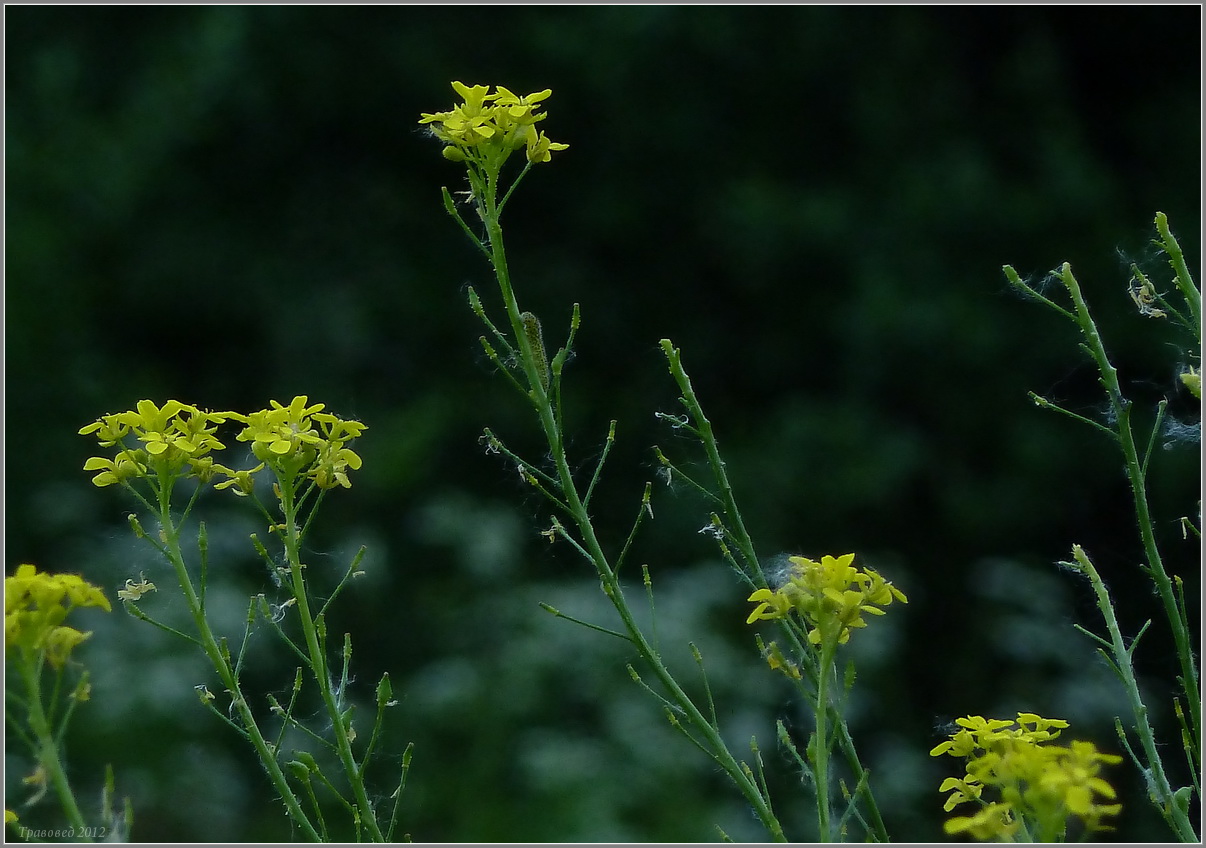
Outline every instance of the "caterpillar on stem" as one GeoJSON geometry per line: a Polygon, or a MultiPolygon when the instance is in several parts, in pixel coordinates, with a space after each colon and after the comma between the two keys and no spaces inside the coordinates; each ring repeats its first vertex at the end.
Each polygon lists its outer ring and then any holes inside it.
{"type": "Polygon", "coordinates": [[[523,312],[520,316],[532,353],[535,366],[543,389],[547,392],[550,384],[549,375],[549,370],[546,352],[542,336],[542,328],[539,320],[532,312],[523,312]]]}

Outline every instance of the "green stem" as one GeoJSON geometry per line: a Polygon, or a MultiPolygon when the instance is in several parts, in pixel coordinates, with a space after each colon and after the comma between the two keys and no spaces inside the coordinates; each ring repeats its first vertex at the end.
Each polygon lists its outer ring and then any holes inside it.
{"type": "Polygon", "coordinates": [[[766,587],[766,581],[758,560],[752,540],[741,518],[733,490],[726,471],[711,424],[695,394],[689,377],[682,365],[680,352],[669,339],[659,341],[669,364],[670,371],[683,393],[683,402],[689,413],[695,417],[695,426],[720,490],[724,511],[733,524],[736,543],[746,563],[747,576],[757,587],[766,587]]]}
{"type": "Polygon", "coordinates": [[[1174,801],[1174,793],[1165,774],[1153,731],[1148,719],[1148,710],[1142,699],[1134,672],[1131,655],[1123,637],[1115,615],[1111,598],[1097,570],[1079,545],[1074,545],[1072,551],[1075,563],[1067,563],[1088,576],[1095,593],[1098,607],[1105,621],[1110,637],[1110,648],[1115,668],[1124,684],[1135,720],[1135,728],[1146,756],[1151,790],[1164,817],[1182,841],[1193,842],[1199,841],[1185,812],[1174,801]]]}
{"type": "Polygon", "coordinates": [[[494,202],[496,175],[491,175],[490,188],[485,199],[486,224],[494,269],[530,388],[528,394],[538,416],[554,461],[565,504],[581,535],[584,548],[592,561],[602,582],[604,591],[612,602],[639,653],[690,721],[704,737],[719,763],[754,808],[756,814],[774,840],[782,843],[786,838],[778,821],[754,780],[747,776],[720,736],[677,683],[656,652],[648,643],[630,611],[615,573],[597,538],[591,519],[578,492],[564,449],[562,436],[548,395],[543,386],[532,349],[524,329],[518,304],[511,285],[501,229],[494,202]]]}
{"type": "Polygon", "coordinates": [[[1173,633],[1181,668],[1182,684],[1190,711],[1191,723],[1196,733],[1201,727],[1201,704],[1198,675],[1188,624],[1178,607],[1171,580],[1165,569],[1158,550],[1146,492],[1146,479],[1130,422],[1132,404],[1123,396],[1116,370],[1109,360],[1099,333],[1077,281],[1068,263],[1064,263],[1058,274],[1068,290],[1076,307],[1078,323],[1100,372],[1103,384],[1116,417],[1116,432],[1124,456],[1142,543],[1148,560],[1148,570],[1155,584],[1173,633]]]}
{"type": "MultiPolygon", "coordinates": [[[[670,371],[682,393],[682,400],[689,414],[695,418],[697,433],[708,457],[716,484],[722,493],[720,497],[691,480],[699,488],[710,498],[719,500],[733,528],[729,533],[734,539],[746,563],[745,578],[757,588],[767,588],[767,582],[760,566],[753,543],[737,505],[733,488],[728,477],[711,424],[695,394],[689,376],[682,365],[681,354],[668,338],[660,342],[668,361],[670,371]]],[[[836,705],[827,704],[825,708],[832,711],[831,719],[838,731],[838,743],[848,764],[858,781],[859,791],[866,805],[876,837],[881,841],[888,841],[887,830],[846,722],[836,705]]],[[[792,642],[795,656],[802,658],[811,683],[816,687],[819,673],[814,653],[784,621],[783,630],[792,642]]],[[[659,451],[659,461],[668,464],[659,451]]]]}
{"type": "Polygon", "coordinates": [[[279,481],[284,522],[287,531],[282,534],[291,575],[293,594],[297,601],[299,617],[309,656],[309,662],[325,706],[332,721],[337,753],[356,799],[362,818],[366,822],[373,842],[387,841],[378,824],[375,810],[367,795],[361,769],[354,756],[337,697],[332,688],[327,658],[311,610],[300,557],[300,533],[297,522],[295,492],[291,481],[279,481]]]}
{"type": "Polygon", "coordinates": [[[817,686],[816,723],[813,764],[816,787],[819,836],[821,842],[833,841],[829,823],[830,813],[829,790],[829,755],[830,751],[828,722],[829,704],[829,683],[832,677],[836,643],[836,634],[823,634],[817,686]]]}
{"type": "Polygon", "coordinates": [[[232,698],[232,702],[248,735],[288,813],[310,841],[319,842],[322,838],[305,813],[279,765],[274,752],[263,737],[232,668],[213,633],[187,570],[179,543],[179,528],[174,525],[170,509],[171,483],[159,486],[159,520],[164,533],[163,542],[194,621],[202,648],[232,698]]]}
{"type": "Polygon", "coordinates": [[[1170,257],[1170,264],[1174,271],[1176,282],[1191,313],[1192,325],[1197,341],[1201,343],[1202,316],[1201,311],[1201,295],[1190,273],[1182,251],[1178,242],[1171,232],[1165,214],[1158,212],[1154,222],[1161,237],[1161,245],[1170,257]]]}
{"type": "Polygon", "coordinates": [[[81,841],[92,841],[83,836],[89,831],[75,798],[61,761],[54,733],[42,702],[41,679],[42,657],[34,656],[22,648],[18,666],[28,694],[28,719],[34,740],[37,759],[58,796],[68,822],[81,836],[81,841]]]}

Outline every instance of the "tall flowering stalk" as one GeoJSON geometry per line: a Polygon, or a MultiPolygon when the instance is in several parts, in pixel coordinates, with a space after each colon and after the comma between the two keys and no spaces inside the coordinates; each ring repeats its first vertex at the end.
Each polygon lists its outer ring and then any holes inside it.
{"type": "MultiPolygon", "coordinates": [[[[485,240],[478,237],[457,211],[447,188],[443,189],[444,206],[493,265],[515,346],[487,320],[472,288],[469,293],[476,313],[483,319],[511,362],[518,362],[533,394],[532,403],[549,408],[540,412],[546,433],[558,430],[546,393],[548,384],[547,364],[542,372],[540,362],[547,362],[544,351],[536,349],[530,328],[537,325],[535,316],[521,311],[511,284],[500,219],[508,199],[533,165],[551,161],[552,152],[568,149],[568,145],[549,140],[535,125],[547,118],[547,113],[537,111],[538,105],[552,94],[550,89],[520,97],[499,86],[492,94],[488,86],[452,82],[452,87],[464,100],[448,112],[423,113],[419,123],[428,125],[434,136],[446,145],[443,149],[444,158],[465,164],[470,188],[465,199],[487,230],[485,240]],[[502,169],[514,152],[522,148],[526,150],[526,163],[500,200],[502,169]]],[[[488,341],[484,342],[488,355],[497,358],[488,341]]]]}
{"type": "MultiPolygon", "coordinates": [[[[1120,630],[1107,586],[1081,546],[1073,545],[1073,560],[1061,564],[1089,579],[1108,634],[1108,639],[1077,627],[1096,642],[1103,657],[1124,684],[1132,711],[1129,732],[1116,717],[1118,737],[1148,785],[1150,798],[1180,840],[1199,841],[1189,814],[1193,794],[1200,796],[1201,699],[1198,664],[1182,577],[1169,574],[1157,541],[1156,524],[1151,512],[1149,462],[1166,424],[1167,401],[1161,401],[1145,440],[1134,420],[1134,404],[1126,396],[1080,284],[1067,262],[1050,274],[1067,295],[1067,305],[1049,298],[1007,264],[1003,270],[1011,285],[1026,296],[1041,303],[1076,326],[1081,342],[1080,347],[1091,357],[1099,373],[1111,414],[1105,423],[1086,418],[1034,393],[1030,396],[1039,407],[1056,411],[1104,435],[1120,449],[1131,493],[1139,540],[1146,558],[1142,571],[1150,578],[1174,643],[1180,672],[1176,681],[1180,692],[1172,701],[1191,782],[1176,788],[1169,777],[1149,719],[1149,709],[1139,689],[1133,663],[1135,651],[1147,625],[1128,643],[1120,630]],[[1131,735],[1139,741],[1138,753],[1130,746],[1131,735]]],[[[1157,246],[1168,259],[1174,288],[1165,293],[1134,264],[1126,289],[1141,318],[1172,323],[1193,341],[1182,345],[1186,362],[1201,361],[1201,292],[1190,273],[1181,248],[1162,213],[1156,213],[1157,246]]],[[[1188,365],[1179,376],[1184,387],[1200,401],[1201,377],[1199,369],[1188,365]]],[[[1184,517],[1182,528],[1200,538],[1200,527],[1184,517]]]]}
{"type": "MultiPolygon", "coordinates": [[[[679,387],[683,414],[657,413],[675,432],[692,435],[703,450],[712,480],[698,480],[655,447],[654,451],[661,468],[659,473],[668,481],[683,481],[717,506],[700,532],[712,536],[719,552],[737,577],[759,595],[760,590],[769,590],[770,582],[742,516],[712,425],[697,396],[682,362],[681,352],[666,338],[660,341],[671,375],[679,387]]],[[[810,640],[804,616],[787,615],[776,617],[784,646],[772,641],[768,647],[759,636],[756,643],[772,669],[780,671],[792,681],[802,700],[827,714],[818,720],[833,732],[820,737],[838,749],[856,784],[852,792],[843,787],[846,806],[835,827],[818,828],[820,839],[844,838],[847,822],[853,817],[863,824],[869,839],[888,841],[888,833],[863,764],[842,711],[842,699],[822,697],[822,686],[831,689],[828,679],[822,682],[822,657],[816,643],[810,640]]],[[[811,774],[815,785],[825,784],[824,795],[829,796],[828,780],[817,780],[815,746],[811,741],[803,757],[782,721],[777,723],[777,735],[782,746],[804,774],[811,774]]],[[[819,820],[832,820],[830,805],[818,793],[819,820]]],[[[830,747],[822,753],[822,764],[828,771],[830,747]]]]}
{"type": "MultiPolygon", "coordinates": [[[[510,279],[500,221],[507,198],[532,165],[547,160],[538,137],[529,148],[528,162],[500,203],[497,199],[502,166],[517,147],[528,145],[536,122],[546,117],[533,107],[551,93],[546,91],[518,99],[502,88],[491,95],[487,86],[467,86],[455,81],[452,88],[465,99],[450,111],[423,115],[420,122],[432,125],[434,135],[446,144],[444,157],[466,163],[471,190],[469,199],[485,227],[486,239],[480,239],[458,213],[446,188],[444,205],[493,265],[511,331],[509,337],[491,322],[475,292],[470,291],[470,304],[502,350],[501,356],[487,336],[480,339],[487,354],[534,407],[554,464],[552,475],[513,454],[489,429],[484,436],[488,448],[513,460],[526,481],[541,491],[571,521],[577,535],[554,517],[548,537],[565,540],[596,569],[603,590],[618,612],[625,630],[619,635],[632,643],[668,695],[657,694],[676,728],[685,724],[703,738],[688,735],[726,771],[749,800],[773,839],[785,842],[782,829],[749,766],[736,760],[727,748],[714,721],[708,719],[670,673],[635,621],[618,576],[624,555],[613,561],[603,550],[587,506],[607,453],[598,465],[590,487],[583,490],[574,478],[564,446],[560,392],[562,369],[577,326],[577,307],[568,340],[549,365],[543,350],[537,355],[531,330],[536,317],[521,310],[510,279]]],[[[545,153],[566,147],[549,142],[545,153]]],[[[639,515],[647,514],[648,489],[639,515]]]]}
{"type": "Polygon", "coordinates": [[[290,817],[308,840],[325,841],[331,837],[314,787],[327,787],[350,814],[357,838],[390,841],[411,752],[407,749],[392,815],[386,828],[366,789],[364,774],[380,732],[385,709],[393,704],[388,673],[377,686],[377,715],[366,745],[356,752],[357,733],[347,691],[351,653],[351,637],[345,635],[338,665],[331,660],[325,612],[337,595],[359,574],[360,550],[322,606],[316,608],[303,557],[303,543],[326,492],[351,486],[350,473],[361,468],[361,458],[349,446],[366,428],[362,423],[339,418],[300,395],[286,405],[273,400],[267,408],[248,414],[206,411],[173,399],[160,406],[146,399],[133,410],[106,415],[79,431],[94,436],[107,452],[84,463],[98,487],[118,485],[140,502],[160,528],[153,536],[135,514],[128,517],[133,530],[171,565],[192,620],[189,634],[156,619],[140,601],[157,586],[140,575],[137,583],[129,578],[119,595],[129,613],[199,647],[212,664],[222,691],[230,698],[229,713],[216,705],[217,696],[204,683],[197,686],[200,703],[249,742],[261,760],[290,817]],[[198,565],[190,565],[182,548],[183,527],[203,491],[211,486],[251,501],[284,551],[277,561],[255,534],[250,540],[276,582],[290,597],[274,606],[262,594],[251,599],[241,646],[233,653],[227,637],[214,633],[207,610],[208,546],[205,523],[198,524],[198,565]],[[303,686],[302,668],[298,668],[287,707],[269,695],[270,708],[280,725],[273,739],[264,731],[242,687],[240,671],[255,621],[267,623],[307,669],[328,718],[330,740],[304,726],[296,711],[303,686]],[[247,444],[257,465],[237,469],[214,461],[214,454],[227,446],[217,438],[218,429],[229,423],[241,425],[234,439],[247,444]],[[345,775],[347,790],[337,790],[309,749],[286,747],[288,732],[320,743],[320,753],[334,755],[345,775]],[[180,513],[174,505],[174,493],[187,481],[197,481],[180,513]],[[264,476],[271,478],[271,499],[261,500],[264,476]],[[285,627],[300,629],[300,645],[285,627]]]}
{"type": "MultiPolygon", "coordinates": [[[[444,158],[466,165],[469,187],[465,199],[478,221],[466,221],[447,189],[442,190],[445,208],[493,267],[507,320],[501,329],[492,321],[476,291],[469,289],[469,304],[488,332],[479,341],[491,361],[532,407],[549,448],[551,467],[534,464],[513,453],[493,431],[486,429],[482,440],[488,452],[507,458],[526,482],[550,501],[555,511],[545,535],[551,541],[563,540],[592,565],[623,626],[619,631],[588,624],[545,605],[549,612],[629,641],[659,686],[655,689],[630,665],[630,675],[662,704],[669,722],[718,765],[738,787],[773,841],[787,841],[773,808],[757,742],[751,741],[752,765],[735,757],[723,740],[699,650],[691,649],[704,680],[705,705],[690,698],[636,623],[619,576],[635,536],[645,520],[652,517],[651,484],[646,484],[633,524],[616,557],[606,553],[588,509],[616,435],[616,421],[611,421],[601,454],[588,481],[576,480],[565,447],[561,390],[563,370],[579,327],[579,309],[575,303],[566,342],[549,358],[538,317],[522,309],[511,281],[500,220],[514,189],[534,165],[550,161],[552,153],[569,147],[550,140],[535,126],[548,117],[538,107],[552,92],[547,90],[520,97],[506,89],[455,82],[451,86],[463,100],[448,111],[422,114],[420,120],[444,146],[444,158]],[[524,169],[504,188],[501,168],[520,148],[526,150],[524,169]]],[[[696,432],[709,455],[730,525],[718,534],[735,533],[746,568],[739,570],[752,587],[766,590],[767,584],[739,515],[707,420],[695,398],[678,352],[667,339],[661,343],[688,410],[698,424],[696,432]]],[[[887,837],[844,722],[835,722],[840,731],[832,733],[824,720],[836,710],[822,686],[819,713],[820,769],[826,773],[828,749],[837,740],[859,780],[855,794],[866,802],[869,833],[884,841],[887,837]]],[[[858,585],[865,606],[880,605],[905,596],[881,583],[858,585]]],[[[792,632],[795,646],[804,656],[810,680],[817,681],[816,648],[792,632]]],[[[821,647],[829,652],[826,668],[832,668],[832,653],[845,638],[824,619],[821,647]]],[[[827,798],[823,798],[822,839],[831,837],[827,798]]],[[[652,605],[652,581],[647,567],[642,567],[645,589],[652,605]]],[[[843,824],[855,808],[852,800],[843,818],[843,824]]],[[[851,618],[842,627],[860,626],[851,618]]]]}
{"type": "MultiPolygon", "coordinates": [[[[893,601],[908,602],[903,593],[873,570],[854,568],[853,562],[855,555],[851,553],[836,558],[826,555],[819,561],[800,556],[789,557],[786,578],[777,589],[761,588],[754,591],[747,600],[758,604],[747,618],[747,625],[762,620],[795,619],[806,628],[806,643],[817,648],[815,675],[815,732],[808,749],[817,792],[818,825],[822,841],[832,838],[829,759],[835,737],[829,725],[833,689],[836,684],[836,654],[838,646],[848,643],[853,630],[868,626],[863,614],[881,616],[893,601]]],[[[792,680],[801,680],[797,665],[784,659],[776,645],[767,655],[772,668],[784,671],[792,680]]]]}

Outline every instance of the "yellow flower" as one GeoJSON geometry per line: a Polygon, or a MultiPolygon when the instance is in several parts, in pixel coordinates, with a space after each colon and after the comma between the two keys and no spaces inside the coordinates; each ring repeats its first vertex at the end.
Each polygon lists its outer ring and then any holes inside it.
{"type": "Polygon", "coordinates": [[[147,467],[145,463],[146,455],[143,451],[129,451],[123,450],[112,460],[102,457],[92,457],[87,460],[82,468],[87,471],[101,471],[92,478],[92,483],[98,487],[103,487],[123,482],[127,480],[147,476],[147,467]]]}
{"type": "Polygon", "coordinates": [[[944,805],[946,812],[967,801],[983,803],[983,793],[991,787],[1000,797],[972,817],[954,817],[945,824],[948,833],[965,832],[978,839],[1007,838],[1023,823],[1035,841],[1062,841],[1068,817],[1078,817],[1089,831],[1109,829],[1101,820],[1120,811],[1121,805],[1098,803],[1098,797],[1110,801],[1116,797],[1113,787],[1099,775],[1101,765],[1122,762],[1119,756],[1099,753],[1092,743],[1075,741],[1066,747],[1050,744],[1068,724],[1063,720],[1042,718],[1034,713],[1019,713],[1016,722],[972,716],[956,720],[961,729],[931,751],[932,757],[947,753],[966,759],[964,778],[948,777],[938,789],[942,792],[951,792],[944,805]]]}
{"type": "Polygon", "coordinates": [[[260,461],[269,462],[304,453],[323,441],[314,428],[311,416],[324,408],[325,404],[308,405],[308,396],[296,396],[289,405],[285,406],[274,400],[270,402],[270,408],[252,413],[244,418],[245,428],[236,438],[240,441],[251,441],[253,452],[260,461]]]}
{"type": "Polygon", "coordinates": [[[568,144],[553,142],[542,132],[528,132],[526,139],[528,160],[533,163],[543,163],[551,160],[551,152],[568,149],[568,144]]]}
{"type": "Polygon", "coordinates": [[[1019,823],[1013,819],[1012,812],[1006,804],[992,803],[987,805],[972,817],[953,817],[944,824],[944,830],[948,834],[966,833],[976,839],[985,840],[1013,841],[1009,838],[1018,830],[1019,823]]]}
{"type": "Polygon", "coordinates": [[[361,458],[353,451],[347,448],[338,447],[338,442],[329,444],[320,454],[319,458],[308,474],[320,489],[329,489],[339,485],[350,489],[351,483],[347,475],[347,470],[358,470],[362,464],[361,458]]]}
{"type": "Polygon", "coordinates": [[[68,658],[73,649],[91,636],[92,632],[82,632],[68,626],[60,626],[49,629],[43,642],[47,658],[53,667],[61,668],[68,658]]]}
{"type": "Polygon", "coordinates": [[[207,466],[201,459],[212,450],[221,450],[224,446],[215,438],[216,425],[225,420],[229,413],[203,411],[175,400],[168,400],[162,408],[149,400],[139,400],[135,410],[103,416],[97,421],[80,429],[80,435],[95,434],[102,447],[122,447],[114,458],[92,457],[84,465],[85,470],[102,472],[93,477],[93,484],[102,487],[148,475],[148,469],[177,475],[187,465],[192,467],[194,473],[204,474],[207,466]],[[131,434],[143,444],[139,449],[128,448],[123,440],[131,434]]]}
{"type": "Polygon", "coordinates": [[[949,777],[944,780],[939,789],[940,792],[952,791],[944,805],[944,811],[948,812],[960,803],[971,800],[978,800],[984,788],[974,776],[969,775],[964,779],[949,777]]]}
{"type": "Polygon", "coordinates": [[[20,609],[53,607],[67,597],[68,606],[98,606],[110,612],[111,607],[102,590],[84,581],[81,576],[70,574],[53,574],[37,571],[36,566],[29,564],[20,564],[13,575],[5,579],[5,598],[6,614],[20,609]]]}
{"type": "Polygon", "coordinates": [[[488,86],[479,85],[468,86],[458,81],[451,82],[453,89],[464,99],[463,108],[467,113],[475,116],[483,113],[485,101],[496,99],[498,95],[490,95],[488,86]]]}
{"type": "Polygon", "coordinates": [[[215,472],[225,475],[230,479],[215,485],[215,489],[222,489],[231,488],[235,495],[245,497],[251,494],[254,490],[254,475],[264,468],[265,464],[261,462],[253,468],[244,470],[234,470],[218,464],[213,465],[215,472]]]}
{"type": "Polygon", "coordinates": [[[1017,723],[1022,736],[1032,742],[1042,743],[1059,737],[1061,730],[1069,726],[1067,721],[1056,719],[1045,719],[1033,713],[1019,713],[1017,723]],[[1056,728],[1052,733],[1051,728],[1056,728]]]}
{"type": "Polygon", "coordinates": [[[266,465],[280,477],[292,480],[299,475],[310,477],[321,488],[351,485],[347,472],[361,468],[361,457],[345,445],[368,429],[363,423],[341,419],[323,411],[322,403],[310,405],[307,396],[296,396],[287,407],[275,400],[270,402],[270,407],[239,418],[246,425],[236,439],[252,443],[252,451],[262,465],[249,470],[236,472],[223,466],[216,466],[216,470],[230,477],[229,481],[218,484],[218,488],[235,487],[236,494],[250,494],[253,489],[252,475],[266,465]]]}
{"type": "Polygon", "coordinates": [[[44,654],[54,667],[62,667],[74,647],[92,635],[61,624],[74,607],[96,606],[111,612],[111,605],[101,589],[86,582],[79,575],[38,572],[35,566],[21,563],[13,575],[5,578],[5,616],[6,654],[16,648],[29,655],[44,654]]]}
{"type": "Polygon", "coordinates": [[[442,155],[453,161],[469,162],[471,169],[480,169],[496,175],[512,151],[526,146],[528,161],[534,163],[550,162],[552,152],[567,149],[568,145],[551,141],[542,133],[535,130],[534,125],[547,117],[547,113],[536,111],[542,101],[551,95],[551,88],[520,97],[501,85],[491,94],[488,86],[480,85],[469,86],[455,80],[451,85],[464,101],[447,112],[421,113],[419,123],[429,126],[433,135],[446,144],[442,155]]]}
{"type": "Polygon", "coordinates": [[[790,599],[783,592],[773,592],[766,588],[757,590],[746,599],[751,602],[760,602],[747,619],[747,624],[752,624],[755,620],[780,618],[784,617],[792,608],[790,599]]]}
{"type": "Polygon", "coordinates": [[[95,432],[102,447],[109,447],[119,444],[122,438],[131,431],[129,425],[122,422],[117,415],[106,415],[91,424],[85,426],[78,431],[78,435],[87,435],[95,432]]]}
{"type": "Polygon", "coordinates": [[[545,117],[544,113],[533,115],[532,111],[536,104],[552,95],[552,90],[548,89],[521,97],[515,95],[509,90],[502,86],[496,86],[496,92],[495,99],[497,104],[505,113],[518,120],[526,116],[532,116],[531,121],[540,120],[545,117]]]}
{"type": "Polygon", "coordinates": [[[837,644],[846,644],[853,629],[867,627],[862,614],[883,615],[882,607],[890,605],[895,599],[907,604],[905,595],[872,570],[859,570],[852,565],[855,555],[851,553],[836,558],[826,555],[819,562],[800,556],[789,557],[790,569],[786,582],[776,590],[758,589],[746,599],[759,604],[747,619],[747,624],[762,619],[782,618],[794,611],[812,625],[807,637],[814,644],[820,644],[826,637],[835,639],[837,644]]]}

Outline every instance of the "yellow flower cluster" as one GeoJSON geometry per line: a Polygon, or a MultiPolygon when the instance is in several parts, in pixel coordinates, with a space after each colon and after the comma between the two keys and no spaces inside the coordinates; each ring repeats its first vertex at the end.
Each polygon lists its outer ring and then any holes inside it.
{"type": "Polygon", "coordinates": [[[149,400],[140,400],[135,410],[106,415],[79,430],[80,435],[95,434],[102,447],[121,447],[114,457],[91,457],[86,462],[83,469],[101,472],[92,478],[96,486],[103,487],[154,474],[166,473],[170,476],[178,474],[187,464],[200,473],[206,468],[205,456],[211,451],[225,447],[214,436],[216,426],[229,417],[228,413],[206,412],[175,400],[170,400],[161,408],[149,400]],[[125,448],[124,439],[131,434],[143,445],[139,448],[131,449],[125,448]]]}
{"type": "Polygon", "coordinates": [[[269,408],[246,415],[234,412],[211,412],[171,399],[161,408],[148,399],[137,402],[136,410],[106,415],[79,430],[80,435],[94,434],[103,448],[119,448],[114,455],[88,458],[83,469],[97,472],[92,481],[98,488],[146,477],[160,482],[184,475],[208,482],[218,473],[228,478],[216,488],[233,488],[236,494],[247,496],[254,488],[254,474],[269,465],[274,472],[291,480],[299,476],[311,479],[319,488],[351,487],[348,471],[361,468],[361,458],[346,445],[366,429],[365,425],[322,412],[323,404],[309,405],[307,396],[298,396],[287,406],[272,400],[269,408]],[[245,426],[236,439],[251,443],[252,451],[261,464],[254,468],[238,470],[216,463],[210,453],[225,447],[215,436],[218,426],[228,421],[242,422],[245,426]],[[130,436],[140,444],[136,447],[126,445],[130,436]]]}
{"type": "MultiPolygon", "coordinates": [[[[246,425],[236,439],[251,443],[252,452],[261,462],[260,469],[267,463],[277,473],[290,479],[299,474],[312,479],[319,488],[328,489],[337,486],[352,487],[346,472],[361,468],[362,458],[345,445],[368,428],[359,422],[344,420],[323,411],[325,404],[308,405],[308,396],[296,396],[288,407],[272,400],[270,408],[244,416],[234,416],[246,425]]],[[[238,485],[242,478],[234,478],[219,486],[238,485]]],[[[243,473],[249,475],[258,469],[243,473]]],[[[222,471],[233,474],[228,468],[222,471]]]]}
{"type": "Polygon", "coordinates": [[[1074,741],[1067,747],[1050,744],[1068,724],[1065,720],[1043,718],[1031,713],[1020,713],[1015,721],[969,716],[955,721],[962,728],[930,752],[932,757],[946,754],[967,759],[966,773],[962,778],[950,777],[941,784],[940,791],[950,793],[943,807],[948,812],[964,802],[979,802],[982,807],[972,816],[953,816],[944,826],[948,834],[965,833],[980,840],[997,839],[1010,840],[1024,827],[1030,841],[1063,841],[1069,817],[1077,817],[1088,831],[1108,830],[1101,818],[1119,813],[1121,804],[1097,804],[1097,796],[1110,800],[1117,796],[1112,786],[1099,775],[1101,765],[1122,762],[1119,756],[1100,753],[1091,742],[1074,741]],[[984,791],[991,787],[1000,798],[990,802],[984,798],[984,791]]]}
{"type": "Polygon", "coordinates": [[[422,113],[419,123],[429,125],[434,135],[446,145],[442,155],[453,161],[466,161],[487,166],[487,170],[497,169],[512,151],[525,147],[528,161],[532,163],[549,162],[552,152],[567,149],[568,145],[551,141],[545,134],[535,128],[535,124],[547,117],[547,113],[536,111],[538,104],[552,93],[550,89],[520,97],[500,85],[491,94],[487,85],[470,86],[454,81],[451,86],[464,100],[448,112],[422,113]]]}
{"type": "Polygon", "coordinates": [[[111,612],[110,603],[101,589],[86,582],[79,575],[39,572],[32,564],[20,564],[14,575],[5,578],[5,640],[6,656],[14,649],[22,650],[31,656],[44,652],[47,659],[54,667],[61,668],[75,646],[86,640],[92,634],[61,624],[73,608],[95,606],[111,612]]]}
{"type": "Polygon", "coordinates": [[[758,589],[747,600],[759,603],[746,621],[751,624],[760,619],[782,618],[794,611],[812,625],[807,637],[814,644],[821,644],[824,638],[836,638],[836,644],[846,644],[852,630],[867,626],[862,614],[884,615],[882,608],[897,600],[907,604],[907,597],[872,569],[859,570],[853,566],[854,553],[836,557],[825,555],[819,562],[800,556],[789,558],[790,570],[786,582],[776,590],[758,589]]]}

